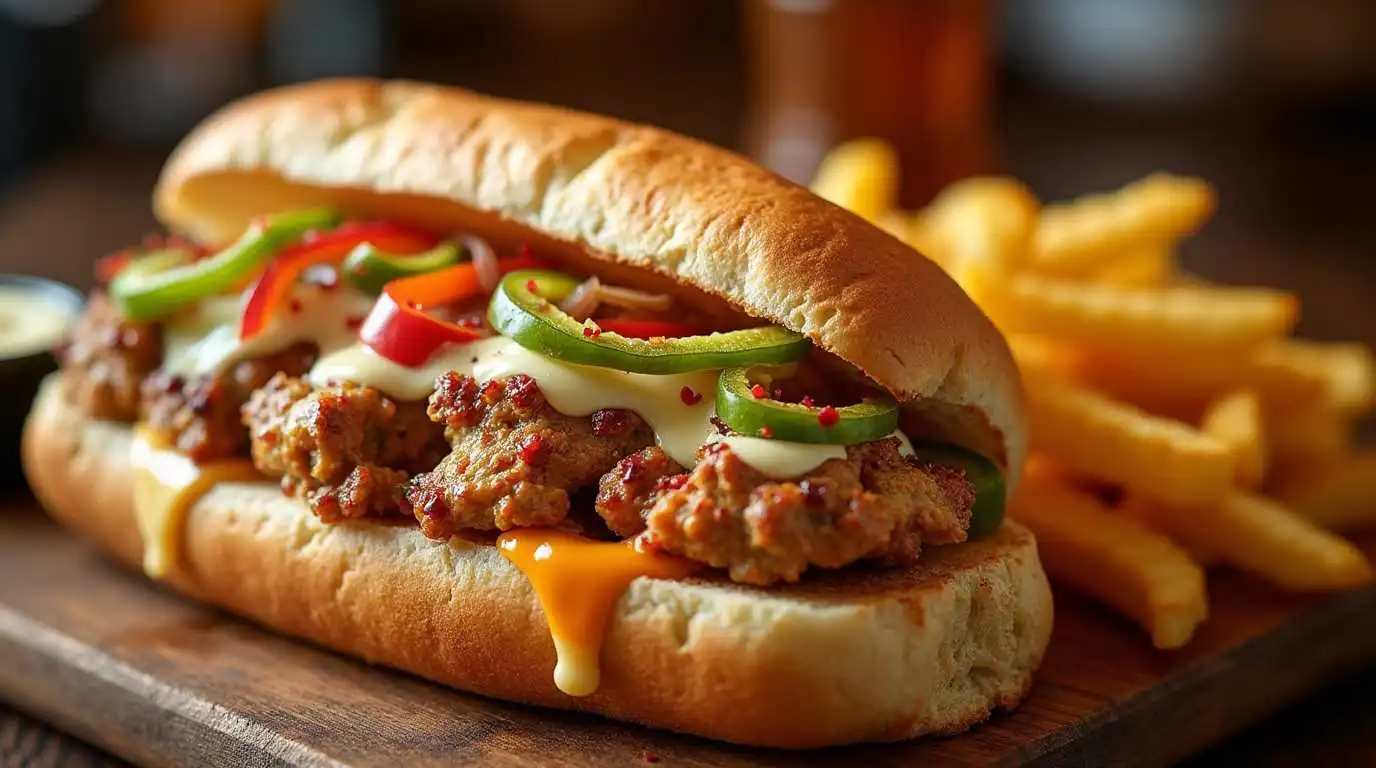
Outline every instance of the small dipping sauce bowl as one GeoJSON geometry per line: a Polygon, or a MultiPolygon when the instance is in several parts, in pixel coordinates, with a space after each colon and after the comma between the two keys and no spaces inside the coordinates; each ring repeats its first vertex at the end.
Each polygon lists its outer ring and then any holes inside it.
{"type": "Polygon", "coordinates": [[[84,296],[77,290],[62,283],[34,276],[0,274],[0,488],[9,489],[23,484],[20,456],[21,437],[25,419],[44,378],[58,368],[52,349],[64,336],[82,310],[84,296]]]}

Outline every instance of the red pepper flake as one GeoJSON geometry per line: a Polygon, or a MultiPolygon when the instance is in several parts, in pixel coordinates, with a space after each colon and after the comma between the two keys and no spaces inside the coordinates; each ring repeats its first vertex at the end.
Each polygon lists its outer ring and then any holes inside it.
{"type": "Polygon", "coordinates": [[[767,439],[773,437],[773,430],[768,424],[759,428],[758,433],[759,437],[767,439]]]}
{"type": "Polygon", "coordinates": [[[829,428],[835,425],[839,420],[839,413],[836,408],[829,406],[825,406],[818,412],[817,419],[819,424],[825,428],[829,428]]]}
{"type": "Polygon", "coordinates": [[[688,386],[683,386],[680,392],[680,400],[686,405],[690,406],[695,405],[702,400],[702,395],[692,389],[688,386]]]}
{"type": "Polygon", "coordinates": [[[755,384],[750,389],[752,396],[756,399],[765,399],[768,395],[766,390],[761,384],[755,384]]]}
{"type": "Polygon", "coordinates": [[[534,294],[537,290],[537,285],[535,280],[531,279],[526,281],[526,289],[534,294]]]}
{"type": "Polygon", "coordinates": [[[451,511],[442,494],[438,489],[430,487],[414,488],[408,492],[407,500],[415,511],[419,511],[424,517],[436,522],[444,522],[448,520],[451,511]]]}
{"type": "Polygon", "coordinates": [[[810,408],[814,407],[815,401],[808,395],[804,395],[799,403],[805,407],[810,408]]]}
{"type": "Polygon", "coordinates": [[[366,318],[361,315],[351,315],[346,318],[345,321],[346,326],[349,330],[356,331],[360,329],[366,318]]]}
{"type": "Polygon", "coordinates": [[[658,763],[661,759],[655,752],[645,751],[642,755],[643,761],[649,763],[658,763]]]}
{"type": "Polygon", "coordinates": [[[296,299],[292,299],[288,305],[289,311],[293,314],[298,314],[302,311],[302,306],[300,301],[296,299]]]}
{"type": "Polygon", "coordinates": [[[544,405],[545,401],[543,394],[535,380],[528,375],[516,374],[506,378],[505,389],[506,395],[514,405],[523,410],[532,411],[544,405]]]}
{"type": "Polygon", "coordinates": [[[543,439],[538,435],[531,435],[518,447],[518,452],[523,463],[530,466],[537,467],[542,465],[547,457],[543,439]]]}
{"type": "Polygon", "coordinates": [[[602,409],[592,413],[592,426],[594,434],[603,437],[616,437],[626,434],[631,427],[627,411],[614,409],[602,409]]]}
{"type": "Polygon", "coordinates": [[[602,333],[601,328],[594,323],[584,324],[582,331],[582,335],[586,338],[598,338],[602,333]]]}

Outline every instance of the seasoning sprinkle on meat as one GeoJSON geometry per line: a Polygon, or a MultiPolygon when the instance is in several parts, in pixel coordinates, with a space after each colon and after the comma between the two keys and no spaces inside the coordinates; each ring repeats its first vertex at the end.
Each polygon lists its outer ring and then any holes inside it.
{"type": "Polygon", "coordinates": [[[847,458],[830,460],[804,478],[774,481],[744,462],[724,443],[703,447],[698,464],[677,487],[664,487],[646,512],[646,529],[640,538],[649,549],[682,555],[727,570],[733,580],[760,585],[797,580],[808,567],[838,568],[864,558],[880,558],[893,565],[913,562],[923,541],[942,543],[964,541],[974,497],[968,480],[958,471],[935,467],[898,454],[896,438],[847,447],[847,458]]]}
{"type": "Polygon", "coordinates": [[[246,456],[250,453],[250,438],[241,421],[240,411],[255,390],[264,386],[276,375],[303,376],[316,359],[316,347],[310,344],[298,344],[278,353],[234,363],[227,371],[216,374],[186,378],[161,370],[145,380],[142,389],[142,418],[146,427],[162,441],[198,462],[246,456]]]}
{"type": "Polygon", "coordinates": [[[279,374],[254,394],[242,412],[243,423],[249,427],[254,463],[261,472],[282,476],[284,492],[304,500],[325,523],[351,518],[403,514],[404,486],[416,473],[435,467],[447,448],[442,429],[428,420],[421,403],[396,403],[374,388],[346,382],[316,390],[300,379],[279,374]]]}
{"type": "Polygon", "coordinates": [[[613,469],[602,476],[594,506],[595,510],[613,532],[623,538],[629,538],[645,530],[645,516],[662,491],[683,485],[687,478],[684,468],[672,459],[660,447],[652,446],[622,458],[613,469]]]}
{"type": "Polygon", "coordinates": [[[626,411],[600,411],[591,417],[568,417],[549,406],[534,379],[520,374],[479,383],[471,377],[449,372],[440,377],[427,409],[431,420],[442,425],[454,450],[433,470],[413,480],[406,494],[427,537],[445,539],[460,531],[558,525],[569,513],[569,493],[594,482],[625,456],[653,442],[653,433],[640,417],[626,411]]]}

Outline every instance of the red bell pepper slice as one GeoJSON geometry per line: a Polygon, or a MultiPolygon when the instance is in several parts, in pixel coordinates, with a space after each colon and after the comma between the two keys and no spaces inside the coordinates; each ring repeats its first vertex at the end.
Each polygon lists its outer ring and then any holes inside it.
{"type": "Polygon", "coordinates": [[[291,288],[303,271],[316,264],[341,262],[356,246],[365,242],[390,253],[416,253],[435,247],[440,240],[436,236],[392,222],[350,222],[328,232],[305,237],[298,243],[283,249],[266,268],[255,283],[245,304],[240,323],[239,338],[247,341],[259,335],[285,303],[291,288]]]}
{"type": "MultiPolygon", "coordinates": [[[[463,263],[442,270],[388,282],[361,328],[360,340],[380,355],[402,366],[421,367],[444,344],[474,341],[487,335],[479,329],[454,323],[426,314],[424,308],[451,304],[485,292],[473,263],[463,263]]],[[[498,260],[501,274],[516,270],[542,267],[546,264],[524,252],[521,256],[498,260]]]]}
{"type": "Polygon", "coordinates": [[[628,338],[637,338],[646,339],[658,337],[672,338],[677,337],[686,337],[700,335],[702,331],[688,324],[669,321],[611,318],[593,320],[602,332],[612,332],[628,338]]]}

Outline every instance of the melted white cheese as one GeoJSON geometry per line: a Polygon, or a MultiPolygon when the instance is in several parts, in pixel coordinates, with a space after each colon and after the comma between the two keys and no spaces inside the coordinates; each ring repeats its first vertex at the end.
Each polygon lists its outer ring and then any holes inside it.
{"type": "Polygon", "coordinates": [[[905,456],[912,455],[914,451],[910,441],[901,430],[896,430],[886,437],[896,437],[899,441],[899,446],[898,450],[901,455],[905,456]]]}
{"type": "Polygon", "coordinates": [[[485,356],[512,343],[508,338],[498,336],[461,345],[449,347],[432,356],[425,365],[413,368],[402,366],[378,355],[365,345],[355,344],[321,357],[308,375],[308,379],[315,387],[324,387],[333,382],[350,381],[371,386],[400,401],[416,401],[426,399],[432,392],[439,375],[451,370],[470,375],[474,365],[485,356]]]}
{"type": "Polygon", "coordinates": [[[587,416],[598,410],[609,408],[629,410],[639,415],[655,431],[657,442],[670,457],[684,466],[695,465],[697,449],[714,433],[711,422],[718,371],[701,371],[682,374],[656,375],[629,373],[613,369],[569,364],[530,351],[513,342],[479,358],[471,374],[480,381],[517,374],[528,375],[537,382],[551,406],[562,413],[573,416],[587,416]],[[685,387],[701,398],[693,405],[684,401],[683,392],[685,387]]]}
{"type": "Polygon", "coordinates": [[[215,297],[199,303],[193,309],[169,319],[164,328],[164,370],[186,377],[213,374],[238,361],[275,353],[301,342],[315,342],[324,354],[354,344],[357,340],[357,321],[365,317],[376,300],[343,284],[328,289],[308,282],[295,285],[289,300],[297,303],[297,312],[285,307],[273,317],[260,334],[247,342],[239,341],[238,329],[242,311],[240,296],[215,297]]]}
{"type": "MultiPolygon", "coordinates": [[[[723,436],[713,435],[708,441],[725,443],[743,461],[767,476],[776,479],[788,479],[804,475],[829,460],[847,458],[845,446],[837,445],[793,443],[741,435],[723,436]]],[[[899,453],[906,456],[913,453],[911,443],[901,431],[897,430],[885,437],[896,437],[899,441],[899,453]]]]}
{"type": "Polygon", "coordinates": [[[829,460],[846,458],[845,446],[838,445],[794,443],[747,436],[733,435],[718,438],[715,442],[725,443],[744,462],[767,476],[776,479],[786,479],[800,476],[809,472],[829,460]]]}
{"type": "Polygon", "coordinates": [[[357,344],[321,358],[308,377],[314,386],[324,386],[333,381],[351,381],[372,386],[399,400],[421,400],[433,391],[436,378],[450,369],[482,381],[520,373],[535,379],[552,408],[571,416],[584,416],[608,408],[631,410],[645,420],[655,432],[658,443],[672,459],[685,466],[695,466],[697,450],[706,442],[725,441],[748,464],[775,480],[802,476],[830,459],[846,457],[844,446],[807,444],[740,436],[720,437],[711,423],[718,370],[666,375],[639,374],[562,362],[528,350],[505,337],[496,337],[472,343],[447,347],[421,367],[407,369],[357,344]],[[684,402],[684,387],[702,398],[695,403],[684,402]]]}

